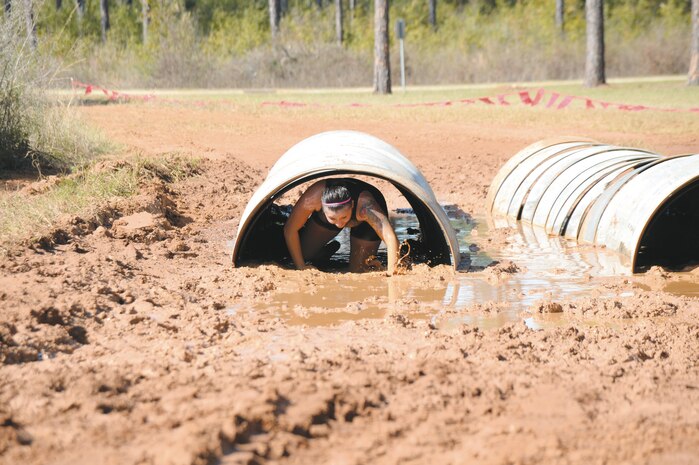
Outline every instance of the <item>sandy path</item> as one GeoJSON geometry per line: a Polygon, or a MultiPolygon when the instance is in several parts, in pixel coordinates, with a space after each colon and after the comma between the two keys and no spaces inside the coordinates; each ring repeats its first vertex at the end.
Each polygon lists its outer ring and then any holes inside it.
{"type": "MultiPolygon", "coordinates": [[[[228,111],[127,106],[83,108],[83,112],[114,139],[146,153],[180,152],[204,157],[201,174],[176,185],[154,182],[137,198],[117,204],[101,229],[80,218],[63,225],[65,239],[54,250],[23,250],[0,260],[0,418],[0,463],[103,464],[359,463],[610,464],[687,464],[699,462],[699,305],[696,300],[636,289],[633,296],[558,303],[568,318],[563,326],[534,331],[519,322],[488,331],[465,325],[443,331],[391,309],[383,318],[325,327],[294,327],[275,317],[276,308],[249,311],[253,302],[265,302],[290,281],[303,282],[307,292],[334,277],[317,272],[298,273],[273,266],[231,269],[225,251],[247,199],[277,156],[298,140],[325,129],[349,128],[368,131],[396,145],[422,168],[440,198],[479,216],[486,188],[499,166],[520,148],[551,133],[547,128],[511,129],[492,125],[314,117],[308,114],[245,114],[228,111]]],[[[452,272],[442,269],[396,278],[420,281],[425,285],[452,272]]],[[[667,149],[690,150],[693,135],[668,142],[667,149]]],[[[635,288],[619,278],[610,284],[622,292],[635,288]]],[[[666,276],[643,277],[649,289],[666,276]]],[[[623,139],[620,135],[600,133],[588,137],[623,139]]]]}

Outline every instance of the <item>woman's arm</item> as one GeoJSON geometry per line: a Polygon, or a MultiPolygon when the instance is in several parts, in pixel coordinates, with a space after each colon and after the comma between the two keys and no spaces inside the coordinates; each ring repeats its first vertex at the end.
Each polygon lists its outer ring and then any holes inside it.
{"type": "Polygon", "coordinates": [[[284,227],[284,236],[288,250],[297,269],[302,270],[306,268],[305,261],[302,250],[299,232],[303,227],[311,214],[320,208],[320,196],[324,187],[324,183],[320,182],[313,185],[303,193],[293,208],[289,217],[284,227]]]}
{"type": "Polygon", "coordinates": [[[357,212],[357,219],[361,221],[366,221],[376,232],[379,237],[385,242],[387,249],[388,264],[387,269],[387,275],[391,276],[395,273],[398,259],[398,240],[387,216],[372,196],[363,197],[357,212]]]}

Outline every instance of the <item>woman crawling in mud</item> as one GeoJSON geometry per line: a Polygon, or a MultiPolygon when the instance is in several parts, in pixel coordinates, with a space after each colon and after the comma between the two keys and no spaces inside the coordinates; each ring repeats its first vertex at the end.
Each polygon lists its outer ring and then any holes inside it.
{"type": "Polygon", "coordinates": [[[288,250],[297,269],[302,270],[307,268],[307,261],[313,262],[327,259],[338,250],[340,244],[336,241],[329,242],[345,227],[351,228],[349,268],[351,272],[361,272],[369,269],[376,264],[370,258],[375,256],[382,240],[386,243],[388,260],[387,271],[388,276],[395,274],[398,255],[398,242],[394,231],[388,219],[388,211],[385,199],[377,188],[360,180],[348,178],[322,180],[313,184],[301,196],[293,208],[284,228],[284,236],[288,250]]]}

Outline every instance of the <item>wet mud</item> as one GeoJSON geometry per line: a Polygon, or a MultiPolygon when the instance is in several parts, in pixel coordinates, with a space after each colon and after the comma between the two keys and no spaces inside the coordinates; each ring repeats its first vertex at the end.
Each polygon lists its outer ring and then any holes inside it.
{"type": "MultiPolygon", "coordinates": [[[[212,124],[238,124],[236,131],[259,128],[242,136],[211,137],[210,131],[190,132],[185,123],[200,112],[125,105],[86,109],[86,114],[118,140],[151,154],[175,148],[203,157],[199,173],[177,183],[161,181],[146,184],[137,198],[106,204],[95,218],[67,218],[39,243],[13,248],[0,262],[0,464],[223,464],[306,463],[687,464],[699,462],[699,306],[696,270],[676,273],[656,268],[643,275],[622,275],[614,259],[598,249],[544,240],[532,231],[488,226],[482,205],[486,186],[505,158],[540,135],[500,132],[485,140],[476,129],[373,122],[374,134],[412,134],[395,142],[423,171],[441,201],[466,213],[456,217],[466,265],[460,270],[416,264],[405,274],[389,278],[378,272],[360,275],[314,270],[299,272],[271,262],[233,269],[227,248],[246,202],[284,145],[337,122],[309,120],[274,121],[211,110],[205,115],[212,124]],[[282,137],[266,145],[258,141],[275,129],[282,137]],[[440,130],[456,135],[431,147],[440,130]]],[[[411,227],[402,212],[394,213],[397,229],[411,227]]],[[[404,208],[399,197],[387,198],[392,209],[404,208]]]]}

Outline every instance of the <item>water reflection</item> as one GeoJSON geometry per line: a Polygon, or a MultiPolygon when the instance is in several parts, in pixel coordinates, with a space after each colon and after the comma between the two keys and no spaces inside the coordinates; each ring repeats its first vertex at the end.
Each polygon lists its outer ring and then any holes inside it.
{"type": "MultiPolygon", "coordinates": [[[[541,229],[517,223],[514,231],[501,246],[488,246],[494,227],[503,225],[490,224],[484,219],[475,219],[458,209],[446,207],[448,214],[457,233],[462,254],[467,258],[467,268],[439,282],[417,274],[378,279],[376,274],[361,276],[338,273],[333,282],[318,285],[312,294],[301,292],[278,293],[272,296],[272,301],[258,306],[273,311],[291,324],[324,325],[366,318],[382,318],[391,312],[399,312],[416,319],[430,319],[436,326],[447,327],[466,323],[488,328],[522,320],[533,329],[564,323],[565,316],[522,316],[539,299],[567,299],[593,295],[603,297],[618,295],[617,291],[603,287],[593,278],[628,275],[629,269],[620,256],[603,248],[580,245],[559,237],[550,237],[541,229]],[[520,266],[521,272],[496,276],[488,273],[492,265],[503,260],[509,260],[520,266]],[[497,308],[485,311],[477,305],[485,303],[497,308]]],[[[419,238],[418,223],[410,210],[401,210],[391,217],[399,240],[419,238]]],[[[348,238],[340,237],[340,254],[349,254],[348,238]]],[[[690,288],[692,293],[699,294],[699,283],[690,288]]]]}

